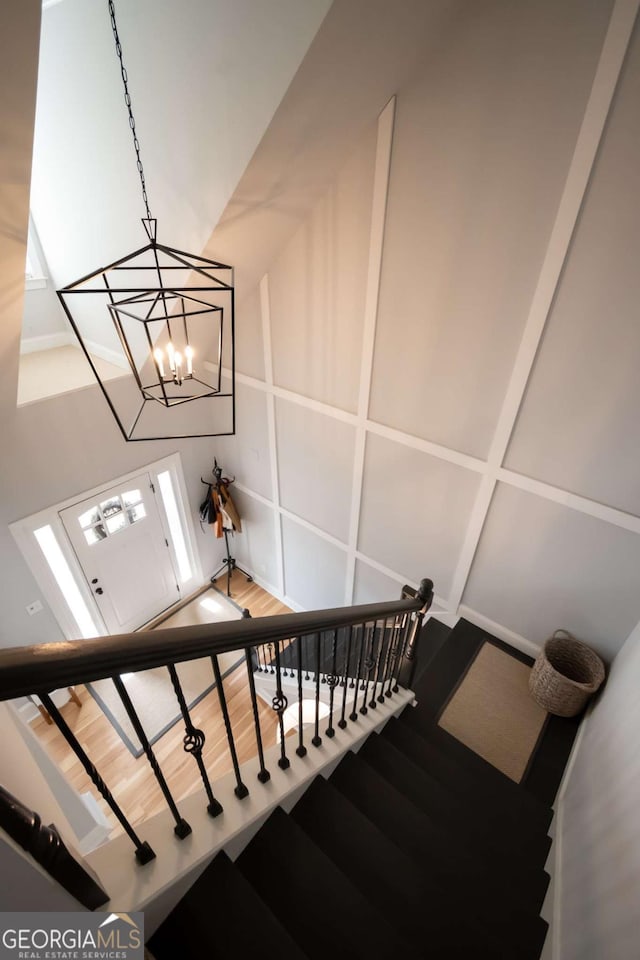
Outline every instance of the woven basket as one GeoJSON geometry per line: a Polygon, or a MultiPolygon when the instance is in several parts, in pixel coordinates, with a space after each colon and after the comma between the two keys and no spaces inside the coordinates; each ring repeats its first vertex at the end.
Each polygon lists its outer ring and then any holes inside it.
{"type": "Polygon", "coordinates": [[[583,710],[590,696],[596,692],[605,678],[605,670],[603,662],[594,651],[564,630],[557,630],[546,642],[543,650],[532,668],[529,681],[529,690],[534,700],[549,713],[559,716],[570,717],[577,715],[583,710]]]}

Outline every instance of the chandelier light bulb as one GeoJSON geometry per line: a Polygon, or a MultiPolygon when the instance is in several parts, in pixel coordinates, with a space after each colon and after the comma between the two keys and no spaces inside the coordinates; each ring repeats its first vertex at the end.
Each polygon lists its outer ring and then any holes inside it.
{"type": "Polygon", "coordinates": [[[183,377],[182,372],[182,356],[179,352],[175,352],[174,356],[175,368],[175,381],[178,385],[182,384],[183,377]]]}
{"type": "Polygon", "coordinates": [[[164,359],[162,351],[158,348],[154,351],[154,355],[158,369],[160,377],[164,378],[165,374],[164,363],[163,361],[164,359]]]}
{"type": "Polygon", "coordinates": [[[169,341],[166,348],[169,362],[169,366],[172,372],[175,372],[175,357],[176,355],[174,349],[173,344],[169,341]]]}
{"type": "Polygon", "coordinates": [[[187,375],[192,377],[193,373],[193,359],[194,353],[193,349],[189,344],[185,348],[184,352],[186,360],[187,370],[187,375]]]}

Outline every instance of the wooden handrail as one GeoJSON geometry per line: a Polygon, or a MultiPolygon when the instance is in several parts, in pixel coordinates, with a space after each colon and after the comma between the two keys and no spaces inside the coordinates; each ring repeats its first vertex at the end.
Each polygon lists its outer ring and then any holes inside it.
{"type": "Polygon", "coordinates": [[[275,641],[385,618],[401,613],[428,609],[433,597],[433,582],[425,579],[417,592],[405,586],[402,600],[380,603],[209,624],[203,624],[87,639],[10,648],[0,651],[0,701],[89,682],[123,673],[133,672],[232,651],[275,641]]]}

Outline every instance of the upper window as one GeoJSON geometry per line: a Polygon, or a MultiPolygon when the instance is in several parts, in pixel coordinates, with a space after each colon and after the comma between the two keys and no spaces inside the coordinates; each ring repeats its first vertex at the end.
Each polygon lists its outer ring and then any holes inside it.
{"type": "Polygon", "coordinates": [[[26,259],[25,266],[25,283],[26,289],[35,289],[47,286],[47,281],[40,252],[40,246],[33,220],[30,214],[29,221],[26,259]]]}
{"type": "Polygon", "coordinates": [[[88,545],[92,545],[101,541],[145,517],[146,513],[140,489],[133,489],[117,496],[113,496],[106,500],[95,504],[81,515],[78,519],[88,545]]]}

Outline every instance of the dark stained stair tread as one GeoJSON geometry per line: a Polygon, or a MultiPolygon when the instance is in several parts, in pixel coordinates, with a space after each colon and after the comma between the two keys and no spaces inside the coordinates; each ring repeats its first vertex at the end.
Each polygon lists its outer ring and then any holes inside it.
{"type": "Polygon", "coordinates": [[[220,853],[204,871],[149,941],[149,948],[157,960],[197,960],[261,955],[282,957],[288,960],[305,960],[305,954],[255,891],[242,873],[224,853],[220,853]]]}
{"type": "Polygon", "coordinates": [[[404,936],[420,952],[429,957],[455,957],[472,956],[477,960],[495,960],[503,955],[506,960],[514,960],[511,947],[503,949],[502,944],[461,915],[459,897],[446,892],[439,883],[423,872],[340,792],[319,775],[290,814],[311,838],[358,887],[375,908],[392,920],[404,936]]]}
{"type": "MultiPolygon", "coordinates": [[[[346,753],[327,781],[318,775],[289,814],[277,807],[235,862],[219,853],[148,942],[156,960],[200,960],[263,955],[281,960],[326,960],[327,955],[348,960],[408,960],[419,957],[442,960],[539,960],[548,927],[538,914],[549,880],[543,868],[550,845],[547,830],[553,814],[547,799],[558,775],[568,736],[561,729],[560,746],[545,766],[541,759],[529,793],[437,725],[439,715],[482,644],[491,640],[486,633],[463,619],[453,630],[431,617],[421,631],[416,662],[403,665],[404,679],[415,665],[414,687],[418,703],[364,742],[359,753],[346,753]]],[[[280,652],[283,675],[297,676],[299,639],[280,652]]],[[[343,671],[348,631],[340,631],[337,646],[338,673],[343,671]]],[[[315,653],[302,643],[303,670],[315,674],[315,653]]],[[[332,670],[333,657],[328,639],[321,653],[321,672],[332,670]]]]}
{"type": "Polygon", "coordinates": [[[553,817],[552,809],[538,800],[521,786],[513,781],[486,761],[476,753],[432,721],[424,721],[416,709],[411,708],[404,711],[400,720],[417,733],[432,746],[465,768],[468,772],[482,788],[511,809],[512,815],[516,815],[534,828],[547,831],[553,817]]]}
{"type": "Polygon", "coordinates": [[[508,872],[519,877],[528,902],[542,904],[549,879],[543,870],[550,844],[549,837],[539,837],[538,847],[522,845],[518,834],[505,832],[496,817],[487,818],[484,812],[478,813],[471,797],[454,794],[400,752],[388,741],[377,735],[371,735],[358,753],[362,757],[424,812],[436,819],[447,831],[455,833],[473,848],[477,856],[491,855],[502,862],[508,872]]]}
{"type": "Polygon", "coordinates": [[[501,871],[493,872],[490,857],[483,861],[464,851],[451,835],[447,836],[439,825],[431,820],[357,755],[349,752],[331,775],[330,781],[409,857],[446,887],[459,891],[462,914],[480,924],[488,933],[500,935],[513,949],[513,956],[529,956],[537,958],[543,942],[547,926],[534,909],[527,909],[517,901],[501,871]]]}
{"type": "Polygon", "coordinates": [[[285,924],[290,934],[311,959],[326,960],[326,956],[390,958],[405,957],[409,958],[420,956],[366,899],[356,885],[350,881],[292,818],[277,808],[240,856],[236,864],[277,917],[285,924]]]}
{"type": "Polygon", "coordinates": [[[488,822],[496,822],[505,836],[518,838],[518,843],[526,847],[537,846],[542,841],[548,843],[546,828],[536,823],[533,827],[529,820],[521,814],[519,807],[514,808],[500,791],[496,791],[493,781],[487,783],[458,761],[447,755],[442,749],[426,740],[407,725],[392,717],[380,733],[380,737],[388,741],[418,766],[425,771],[458,798],[473,798],[473,803],[479,814],[487,818],[488,822]]]}
{"type": "Polygon", "coordinates": [[[465,628],[466,621],[460,620],[453,628],[430,661],[428,667],[414,685],[414,690],[420,706],[420,711],[426,720],[437,718],[480,648],[484,642],[484,637],[474,629],[470,630],[465,628]]]}

